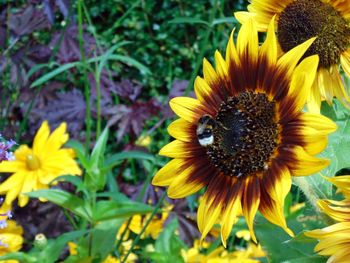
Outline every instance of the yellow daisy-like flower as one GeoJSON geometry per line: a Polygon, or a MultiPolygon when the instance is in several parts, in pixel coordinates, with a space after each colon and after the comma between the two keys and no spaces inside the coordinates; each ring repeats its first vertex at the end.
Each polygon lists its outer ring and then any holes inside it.
{"type": "Polygon", "coordinates": [[[314,36],[318,38],[316,39],[304,56],[318,54],[320,59],[316,77],[309,94],[308,101],[308,107],[310,111],[319,112],[321,100],[324,98],[330,105],[334,96],[338,98],[346,107],[350,108],[350,98],[345,90],[344,85],[339,72],[339,63],[348,76],[350,76],[350,0],[250,0],[251,4],[247,6],[249,12],[239,12],[235,13],[236,18],[241,22],[243,22],[252,16],[257,22],[259,31],[266,31],[271,18],[276,15],[278,39],[279,44],[282,51],[286,52],[314,36]]]}
{"type": "Polygon", "coordinates": [[[15,160],[0,162],[0,172],[7,173],[13,173],[9,178],[0,185],[0,194],[6,194],[5,204],[10,205],[18,196],[18,204],[22,207],[28,203],[29,198],[24,193],[41,189],[46,189],[51,181],[59,176],[68,174],[75,175],[81,175],[81,171],[74,159],[75,155],[74,150],[66,148],[62,149],[62,145],[68,141],[69,136],[66,132],[66,124],[62,123],[59,127],[50,134],[50,129],[47,121],[43,122],[34,139],[33,146],[31,149],[26,145],[22,145],[14,152],[15,160]]]}
{"type": "MultiPolygon", "coordinates": [[[[7,226],[4,228],[0,229],[0,256],[2,256],[8,253],[19,251],[22,247],[23,241],[23,230],[21,226],[17,225],[15,221],[9,220],[7,222],[7,226]]],[[[0,261],[0,262],[5,263],[10,263],[19,262],[16,260],[3,260],[5,261],[0,261]]]]}
{"type": "Polygon", "coordinates": [[[315,39],[309,40],[291,50],[280,58],[277,57],[277,42],[274,29],[274,20],[270,24],[266,40],[259,48],[256,25],[251,19],[243,24],[239,32],[236,47],[231,36],[227,46],[225,60],[217,50],[215,54],[216,70],[204,59],[204,79],[198,76],[195,82],[195,92],[198,99],[183,97],[174,98],[170,102],[171,109],[181,118],[172,123],[168,128],[169,134],[177,139],[161,149],[159,154],[173,158],[166,166],[159,170],[153,179],[153,185],[168,186],[168,195],[172,198],[183,198],[206,187],[206,192],[199,205],[197,219],[199,229],[203,240],[215,223],[220,223],[222,240],[224,246],[237,216],[243,213],[254,241],[253,220],[258,209],[270,222],[280,226],[292,236],[292,231],[287,227],[283,212],[284,200],[291,187],[291,177],[308,175],[319,171],[328,165],[330,161],[314,157],[327,146],[327,135],[336,130],[336,124],[322,115],[302,112],[306,99],[307,91],[313,83],[318,64],[318,55],[310,56],[300,62],[300,59],[315,39]]]}
{"type": "MultiPolygon", "coordinates": [[[[327,200],[320,200],[318,204],[322,211],[338,222],[330,226],[320,229],[314,230],[304,233],[305,235],[319,240],[319,242],[314,249],[319,255],[330,256],[327,263],[333,262],[331,263],[349,262],[350,254],[349,245],[350,247],[350,199],[345,199],[341,201],[327,200]]],[[[350,176],[340,176],[328,179],[335,185],[341,188],[344,186],[349,187],[350,176]]]]}

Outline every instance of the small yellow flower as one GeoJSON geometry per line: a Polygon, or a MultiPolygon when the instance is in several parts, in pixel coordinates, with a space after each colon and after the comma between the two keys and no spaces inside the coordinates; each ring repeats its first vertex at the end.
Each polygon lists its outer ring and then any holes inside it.
{"type": "MultiPolygon", "coordinates": [[[[22,234],[23,234],[23,230],[21,226],[17,225],[15,221],[7,220],[7,225],[4,229],[0,229],[0,256],[2,256],[8,253],[19,251],[21,248],[23,243],[23,239],[22,234]]],[[[2,263],[12,263],[19,262],[16,260],[7,260],[3,261],[0,261],[2,263]]]]}
{"type": "Polygon", "coordinates": [[[69,136],[66,132],[66,123],[62,123],[59,127],[50,134],[50,129],[48,123],[44,120],[34,139],[33,146],[31,149],[26,145],[22,145],[14,152],[15,160],[9,161],[4,161],[0,163],[0,172],[7,173],[13,173],[7,180],[0,185],[0,194],[6,194],[5,204],[9,205],[18,197],[19,206],[24,207],[28,202],[29,197],[22,193],[48,188],[50,182],[59,176],[67,174],[77,175],[81,175],[81,171],[74,159],[75,155],[73,149],[66,148],[62,149],[62,145],[68,141],[69,136]]]}
{"type": "Polygon", "coordinates": [[[135,144],[139,146],[148,147],[151,143],[152,140],[150,136],[148,135],[146,136],[140,136],[136,142],[135,144]]]}

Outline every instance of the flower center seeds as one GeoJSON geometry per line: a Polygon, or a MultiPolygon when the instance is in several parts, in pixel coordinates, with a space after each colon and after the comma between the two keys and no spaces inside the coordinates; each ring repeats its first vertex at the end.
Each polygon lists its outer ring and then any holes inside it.
{"type": "Polygon", "coordinates": [[[275,103],[268,100],[267,95],[260,93],[244,92],[236,97],[230,97],[227,101],[222,103],[215,118],[205,114],[199,121],[197,133],[198,139],[201,145],[206,147],[209,158],[211,163],[226,175],[240,177],[263,171],[277,146],[278,126],[275,120],[275,103]],[[200,127],[204,131],[203,134],[198,134],[200,127]],[[203,128],[203,123],[207,124],[203,128]]]}
{"type": "Polygon", "coordinates": [[[331,6],[319,0],[295,0],[286,7],[280,15],[278,19],[278,39],[282,49],[285,52],[313,37],[318,37],[304,55],[306,57],[311,55],[318,54],[320,59],[319,67],[328,68],[332,65],[339,63],[340,54],[346,50],[350,45],[350,26],[346,20],[342,17],[340,13],[331,6]]]}

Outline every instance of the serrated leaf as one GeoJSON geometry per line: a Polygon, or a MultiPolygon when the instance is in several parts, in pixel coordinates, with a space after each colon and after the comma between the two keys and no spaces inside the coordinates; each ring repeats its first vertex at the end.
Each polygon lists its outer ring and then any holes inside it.
{"type": "Polygon", "coordinates": [[[47,190],[41,190],[33,192],[26,193],[28,196],[36,198],[43,198],[64,208],[72,212],[73,213],[82,217],[85,219],[90,221],[92,215],[90,206],[82,199],[74,195],[62,190],[56,189],[49,189],[47,190]]]}

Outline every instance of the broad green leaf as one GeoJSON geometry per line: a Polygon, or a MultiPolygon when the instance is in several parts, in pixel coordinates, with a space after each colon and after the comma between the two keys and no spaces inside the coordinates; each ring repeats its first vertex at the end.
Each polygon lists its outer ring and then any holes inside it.
{"type": "Polygon", "coordinates": [[[95,222],[117,218],[128,217],[132,216],[136,214],[146,214],[152,212],[153,208],[145,204],[136,202],[128,201],[116,201],[111,200],[107,201],[100,201],[96,203],[95,209],[93,213],[93,219],[95,222]]]}
{"type": "Polygon", "coordinates": [[[26,193],[28,196],[36,198],[43,198],[64,208],[70,211],[75,214],[80,216],[90,221],[92,215],[90,205],[89,205],[82,199],[74,195],[62,190],[56,189],[49,189],[47,190],[41,190],[33,192],[26,193]]]}
{"type": "Polygon", "coordinates": [[[29,253],[19,252],[15,252],[11,253],[8,253],[2,256],[0,256],[0,261],[4,260],[17,260],[22,263],[34,263],[38,262],[36,257],[28,254],[29,253]]]}
{"type": "Polygon", "coordinates": [[[48,243],[44,249],[37,251],[39,252],[37,256],[38,262],[46,263],[57,262],[61,253],[61,252],[68,242],[81,237],[89,232],[89,230],[79,230],[81,231],[76,231],[65,233],[53,240],[48,240],[48,243]]]}
{"type": "Polygon", "coordinates": [[[178,227],[178,223],[175,217],[163,230],[158,237],[155,243],[156,252],[150,254],[150,258],[158,262],[185,262],[181,254],[182,249],[186,248],[186,246],[175,233],[178,227]]]}
{"type": "Polygon", "coordinates": [[[114,246],[116,242],[116,238],[118,230],[125,220],[126,219],[112,219],[114,220],[110,220],[104,221],[96,225],[96,226],[92,231],[91,233],[93,238],[92,241],[92,254],[94,258],[99,258],[103,259],[107,257],[113,250],[114,246]]]}

